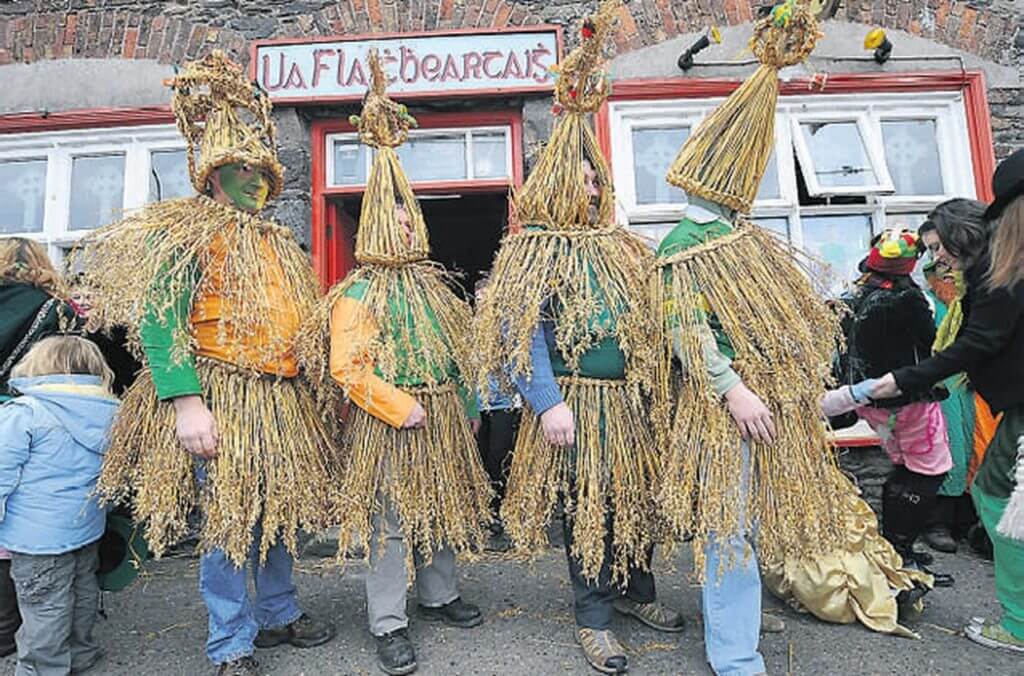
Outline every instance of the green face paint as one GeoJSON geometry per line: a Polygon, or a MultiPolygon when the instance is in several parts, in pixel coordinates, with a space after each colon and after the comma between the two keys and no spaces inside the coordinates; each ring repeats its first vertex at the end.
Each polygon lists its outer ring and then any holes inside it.
{"type": "Polygon", "coordinates": [[[219,167],[217,171],[222,191],[236,208],[253,213],[260,211],[265,205],[269,191],[269,183],[261,170],[241,163],[234,163],[219,167]]]}

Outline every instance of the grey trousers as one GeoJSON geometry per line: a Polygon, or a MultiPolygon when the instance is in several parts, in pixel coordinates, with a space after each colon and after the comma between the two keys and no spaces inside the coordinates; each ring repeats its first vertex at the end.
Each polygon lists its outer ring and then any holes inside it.
{"type": "MultiPolygon", "coordinates": [[[[365,577],[365,582],[370,632],[376,637],[408,626],[407,606],[407,573],[406,568],[407,544],[401,530],[399,520],[390,503],[385,502],[385,508],[374,517],[372,538],[369,544],[369,568],[365,577]]],[[[440,607],[452,602],[459,596],[456,586],[455,555],[448,547],[434,552],[430,563],[425,565],[422,556],[416,551],[413,556],[416,569],[416,582],[418,602],[425,607],[440,607]]]]}
{"type": "Polygon", "coordinates": [[[96,574],[98,563],[98,544],[93,544],[59,555],[36,555],[12,553],[11,569],[23,622],[16,635],[18,661],[15,674],[19,676],[66,676],[73,671],[83,671],[94,665],[101,656],[100,648],[93,638],[92,631],[97,615],[99,592],[96,574]]]}

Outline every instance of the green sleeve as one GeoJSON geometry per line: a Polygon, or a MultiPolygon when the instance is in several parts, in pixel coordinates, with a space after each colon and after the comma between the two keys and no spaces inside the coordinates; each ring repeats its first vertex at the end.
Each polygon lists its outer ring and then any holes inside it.
{"type": "Polygon", "coordinates": [[[457,389],[459,397],[462,401],[466,414],[469,419],[475,419],[480,417],[480,415],[477,398],[474,392],[464,385],[460,376],[458,383],[457,389]]]}
{"type": "MultiPolygon", "coordinates": [[[[139,328],[141,342],[159,399],[167,400],[182,396],[197,395],[202,393],[193,355],[188,350],[182,358],[176,357],[174,344],[176,335],[181,335],[186,329],[192,299],[193,285],[186,285],[162,315],[156,307],[148,308],[139,328]]],[[[162,291],[166,293],[171,291],[165,287],[162,291]]]]}

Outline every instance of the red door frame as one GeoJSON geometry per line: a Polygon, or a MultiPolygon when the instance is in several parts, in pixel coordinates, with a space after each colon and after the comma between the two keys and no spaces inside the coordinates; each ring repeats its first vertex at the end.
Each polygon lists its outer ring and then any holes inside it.
{"type": "MultiPolygon", "coordinates": [[[[995,160],[990,116],[983,73],[979,71],[956,71],[897,74],[836,74],[820,77],[796,79],[780,82],[780,95],[837,94],[850,93],[863,94],[897,92],[963,91],[965,111],[976,192],[979,200],[992,201],[991,178],[995,168],[995,160]]],[[[743,81],[728,79],[707,79],[693,80],[677,79],[641,79],[616,81],[610,101],[660,100],[725,97],[734,91],[743,81]]],[[[609,107],[607,101],[596,114],[595,125],[599,143],[610,165],[612,148],[609,107]]],[[[843,439],[840,444],[848,448],[878,445],[876,437],[843,439]]]]}
{"type": "MultiPolygon", "coordinates": [[[[355,224],[339,222],[338,210],[330,207],[329,200],[333,197],[361,194],[364,187],[330,187],[326,186],[327,136],[331,134],[352,132],[356,130],[347,120],[329,119],[313,121],[311,135],[312,175],[311,200],[312,204],[311,253],[314,270],[325,286],[343,277],[354,264],[353,252],[342,242],[335,243],[336,238],[341,237],[340,228],[352,228],[355,224]]],[[[521,186],[524,178],[522,117],[518,110],[503,111],[458,112],[444,113],[423,113],[416,115],[420,129],[457,128],[489,126],[509,126],[512,155],[512,175],[510,179],[419,182],[412,184],[416,193],[421,194],[498,192],[521,186]]]]}
{"type": "MultiPolygon", "coordinates": [[[[992,201],[991,178],[995,168],[995,161],[990,113],[987,100],[984,74],[980,71],[896,73],[835,74],[780,81],[780,95],[796,95],[861,94],[907,92],[962,91],[963,95],[976,191],[979,200],[992,201]]],[[[661,100],[726,97],[742,84],[740,80],[713,78],[695,80],[676,78],[672,79],[640,79],[616,81],[609,101],[661,100]]],[[[609,162],[611,158],[611,136],[609,108],[607,101],[596,115],[595,124],[599,143],[609,162]]]]}

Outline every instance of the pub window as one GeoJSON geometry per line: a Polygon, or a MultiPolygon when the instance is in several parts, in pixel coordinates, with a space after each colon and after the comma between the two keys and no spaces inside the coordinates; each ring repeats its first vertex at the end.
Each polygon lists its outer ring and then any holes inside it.
{"type": "MultiPolygon", "coordinates": [[[[775,146],[753,208],[752,219],[820,262],[827,294],[840,294],[857,277],[857,265],[865,254],[872,236],[887,227],[917,228],[933,206],[950,197],[975,196],[963,99],[955,92],[927,93],[780,97],[776,122],[775,146]]],[[[686,194],[665,182],[665,174],[687,135],[721,100],[686,100],[612,102],[609,112],[613,167],[620,217],[655,246],[685,213],[686,194]]]]}
{"type": "Polygon", "coordinates": [[[185,153],[180,136],[173,125],[133,127],[30,133],[0,137],[0,236],[21,236],[35,239],[46,246],[51,259],[57,264],[79,238],[91,230],[120,218],[126,211],[156,200],[191,195],[193,191],[189,182],[185,153]]]}
{"type": "MultiPolygon", "coordinates": [[[[469,129],[424,129],[412,131],[407,141],[396,150],[411,183],[476,180],[506,180],[511,174],[511,135],[508,127],[478,127],[469,129]]],[[[327,135],[327,185],[333,187],[358,187],[365,184],[372,159],[372,150],[360,143],[356,133],[340,133],[327,135]]]]}

